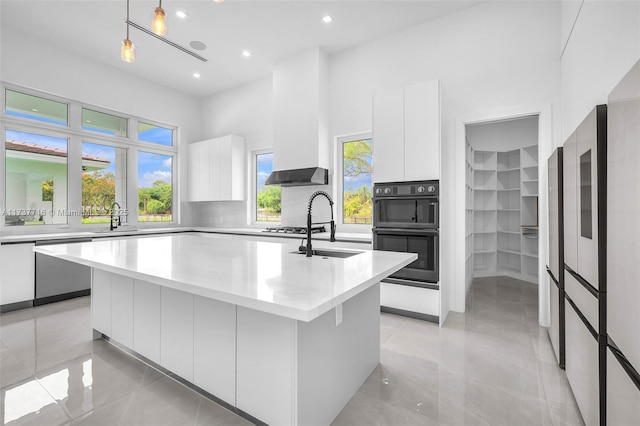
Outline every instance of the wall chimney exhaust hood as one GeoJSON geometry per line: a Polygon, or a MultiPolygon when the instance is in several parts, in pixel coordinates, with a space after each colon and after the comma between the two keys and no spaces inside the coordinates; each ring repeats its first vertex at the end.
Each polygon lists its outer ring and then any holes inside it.
{"type": "Polygon", "coordinates": [[[289,170],[273,171],[266,180],[265,185],[280,185],[284,187],[295,186],[322,185],[328,185],[328,170],[320,167],[310,167],[312,168],[295,169],[289,170]]]}
{"type": "Polygon", "coordinates": [[[280,60],[274,64],[273,79],[273,170],[265,184],[286,186],[327,185],[328,181],[330,142],[328,130],[329,126],[328,89],[329,76],[328,55],[318,47],[313,47],[286,58],[280,60]]]}

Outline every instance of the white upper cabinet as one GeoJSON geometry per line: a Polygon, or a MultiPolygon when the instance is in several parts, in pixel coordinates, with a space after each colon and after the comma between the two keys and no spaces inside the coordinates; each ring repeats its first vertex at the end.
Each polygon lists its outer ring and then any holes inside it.
{"type": "Polygon", "coordinates": [[[231,135],[194,143],[188,145],[188,193],[189,201],[211,201],[234,200],[245,200],[245,143],[243,138],[235,135],[231,135]]]}
{"type": "Polygon", "coordinates": [[[374,97],[373,108],[374,182],[385,182],[436,179],[440,179],[440,105],[439,82],[438,80],[378,93],[374,97]]]}

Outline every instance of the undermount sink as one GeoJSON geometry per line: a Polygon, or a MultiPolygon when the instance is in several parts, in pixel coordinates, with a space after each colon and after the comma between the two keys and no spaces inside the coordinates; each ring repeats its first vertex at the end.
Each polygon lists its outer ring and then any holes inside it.
{"type": "Polygon", "coordinates": [[[121,233],[136,232],[139,230],[137,229],[116,229],[112,230],[106,229],[101,229],[93,232],[100,233],[121,233]]]}
{"type": "MultiPolygon", "coordinates": [[[[331,257],[336,258],[346,258],[354,256],[363,253],[362,251],[342,251],[323,249],[312,249],[312,255],[327,258],[331,257]]],[[[295,251],[294,254],[299,254],[306,255],[306,251],[295,251]]]]}

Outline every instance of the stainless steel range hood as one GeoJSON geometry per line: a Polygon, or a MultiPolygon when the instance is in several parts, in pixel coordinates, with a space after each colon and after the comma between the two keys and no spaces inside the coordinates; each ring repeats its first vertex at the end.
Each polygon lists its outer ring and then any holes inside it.
{"type": "Polygon", "coordinates": [[[265,183],[267,185],[280,185],[284,187],[316,185],[328,185],[328,170],[320,167],[313,167],[308,168],[274,171],[270,174],[265,183]]]}

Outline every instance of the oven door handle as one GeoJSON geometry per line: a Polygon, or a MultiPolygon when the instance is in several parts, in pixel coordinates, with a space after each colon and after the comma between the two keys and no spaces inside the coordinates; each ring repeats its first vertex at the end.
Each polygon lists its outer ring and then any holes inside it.
{"type": "Polygon", "coordinates": [[[387,235],[426,235],[424,236],[432,235],[437,236],[439,233],[439,231],[434,229],[418,229],[396,228],[374,228],[373,231],[374,234],[387,235]]]}
{"type": "Polygon", "coordinates": [[[438,196],[434,195],[426,195],[422,196],[418,195],[414,195],[410,196],[389,196],[373,197],[374,202],[386,200],[404,200],[408,201],[423,200],[434,200],[437,204],[438,200],[438,196]]]}

